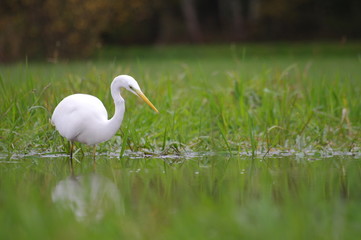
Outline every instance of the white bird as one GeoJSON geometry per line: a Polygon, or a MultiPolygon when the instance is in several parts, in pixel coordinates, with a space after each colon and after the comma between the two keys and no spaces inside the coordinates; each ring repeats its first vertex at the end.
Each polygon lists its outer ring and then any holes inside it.
{"type": "Polygon", "coordinates": [[[78,142],[96,146],[96,144],[106,141],[113,137],[120,127],[122,122],[125,110],[125,101],[120,94],[120,89],[124,88],[143,99],[152,109],[158,113],[158,111],[141,90],[137,82],[133,77],[126,75],[120,75],[115,77],[111,84],[111,93],[115,106],[115,112],[112,118],[108,119],[107,111],[102,103],[97,97],[86,94],[75,94],[65,97],[56,107],[50,120],[60,134],[71,142],[70,158],[72,158],[73,144],[74,142],[78,142]]]}

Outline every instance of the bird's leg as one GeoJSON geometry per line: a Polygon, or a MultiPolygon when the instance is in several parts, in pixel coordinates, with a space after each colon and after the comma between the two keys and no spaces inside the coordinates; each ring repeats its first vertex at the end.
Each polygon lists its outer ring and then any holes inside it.
{"type": "Polygon", "coordinates": [[[70,170],[71,176],[75,176],[74,173],[74,167],[73,166],[72,159],[70,159],[70,170]]]}
{"type": "Polygon", "coordinates": [[[71,140],[70,145],[70,165],[73,170],[73,156],[74,144],[71,140]]]}
{"type": "Polygon", "coordinates": [[[95,161],[96,153],[96,145],[94,145],[93,148],[93,158],[95,161]]]}
{"type": "Polygon", "coordinates": [[[95,170],[96,160],[96,145],[94,145],[93,148],[93,164],[95,170]]]}
{"type": "Polygon", "coordinates": [[[70,145],[70,158],[72,159],[73,156],[74,144],[71,140],[70,145]]]}

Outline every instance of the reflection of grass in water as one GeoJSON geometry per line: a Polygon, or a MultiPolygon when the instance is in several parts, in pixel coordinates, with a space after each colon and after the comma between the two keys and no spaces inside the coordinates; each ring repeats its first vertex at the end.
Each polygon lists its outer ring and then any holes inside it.
{"type": "MultiPolygon", "coordinates": [[[[274,158],[229,157],[218,155],[187,159],[133,158],[123,157],[122,159],[99,157],[96,172],[119,190],[120,202],[125,209],[120,213],[104,206],[104,214],[100,221],[78,221],[68,207],[61,211],[51,200],[51,193],[59,183],[70,175],[66,158],[52,159],[29,158],[16,164],[1,165],[1,208],[0,221],[2,228],[0,235],[1,239],[7,239],[11,237],[18,239],[62,239],[66,236],[78,239],[121,237],[131,239],[147,239],[151,238],[164,239],[210,239],[225,236],[229,239],[250,238],[262,238],[279,239],[285,236],[292,239],[307,238],[330,239],[334,238],[349,239],[359,235],[358,223],[361,219],[361,213],[358,206],[361,199],[359,182],[360,168],[360,160],[352,157],[340,157],[312,160],[290,157],[274,158]]],[[[92,170],[92,160],[90,156],[75,164],[75,175],[88,175],[92,170]]],[[[107,201],[99,201],[97,206],[101,207],[107,201]]]]}

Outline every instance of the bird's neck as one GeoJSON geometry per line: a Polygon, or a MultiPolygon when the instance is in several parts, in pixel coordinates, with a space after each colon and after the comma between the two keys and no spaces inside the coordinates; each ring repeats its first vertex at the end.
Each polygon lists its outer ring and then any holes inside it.
{"type": "Polygon", "coordinates": [[[109,134],[114,135],[118,130],[123,120],[125,108],[125,101],[121,96],[119,91],[115,92],[112,92],[112,96],[114,100],[115,108],[115,112],[112,118],[108,120],[107,125],[107,129],[109,132],[109,134]]]}

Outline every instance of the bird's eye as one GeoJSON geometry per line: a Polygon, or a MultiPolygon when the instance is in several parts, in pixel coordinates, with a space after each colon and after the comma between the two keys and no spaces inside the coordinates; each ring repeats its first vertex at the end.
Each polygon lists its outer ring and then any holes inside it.
{"type": "Polygon", "coordinates": [[[133,87],[130,85],[129,84],[129,88],[133,90],[133,87]]]}

